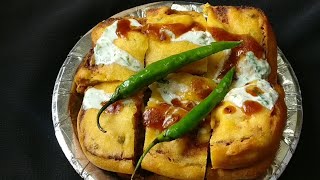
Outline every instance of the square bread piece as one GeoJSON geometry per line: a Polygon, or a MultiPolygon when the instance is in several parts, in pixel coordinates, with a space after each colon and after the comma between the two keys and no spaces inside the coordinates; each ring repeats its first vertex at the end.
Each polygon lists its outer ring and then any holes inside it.
{"type": "Polygon", "coordinates": [[[139,118],[141,114],[142,96],[137,96],[123,100],[117,102],[108,107],[106,111],[101,115],[100,120],[101,126],[108,132],[104,133],[98,129],[96,120],[97,118],[97,114],[103,103],[107,101],[119,83],[104,83],[88,88],[85,93],[83,103],[78,115],[77,125],[79,142],[84,153],[91,163],[92,163],[98,167],[110,171],[131,174],[134,168],[133,162],[135,157],[136,142],[139,118]]]}
{"type": "Polygon", "coordinates": [[[142,24],[138,20],[132,19],[110,19],[100,23],[92,29],[91,35],[93,48],[84,59],[83,63],[80,66],[75,76],[75,82],[77,86],[77,92],[83,93],[86,87],[90,85],[94,85],[101,82],[123,81],[127,79],[132,75],[144,68],[144,60],[145,54],[148,48],[148,41],[147,36],[141,33],[142,24]]]}
{"type": "MultiPolygon", "coordinates": [[[[200,31],[205,32],[206,26],[206,21],[202,14],[195,12],[180,12],[172,10],[168,7],[160,7],[162,8],[152,9],[147,11],[146,24],[145,30],[144,30],[149,37],[149,48],[146,54],[146,67],[152,63],[175,54],[176,54],[196,48],[200,46],[199,44],[196,44],[189,39],[197,39],[194,35],[184,36],[184,38],[181,38],[184,33],[191,31],[200,31]]],[[[185,72],[193,74],[203,74],[207,72],[207,58],[193,63],[182,68],[177,71],[181,72],[185,72]]]]}
{"type": "MultiPolygon", "coordinates": [[[[208,95],[216,85],[209,79],[184,73],[178,73],[176,74],[170,74],[164,81],[154,83],[150,86],[152,93],[147,106],[143,114],[144,122],[146,126],[146,132],[144,146],[145,149],[162,130],[167,128],[171,125],[178,121],[188,113],[191,109],[208,95]]],[[[208,148],[211,131],[209,120],[209,117],[207,121],[203,121],[199,127],[193,132],[173,141],[160,143],[151,149],[142,162],[142,168],[160,175],[177,179],[203,179],[205,175],[208,148]]]]}
{"type": "MultiPolygon", "coordinates": [[[[222,102],[212,113],[212,124],[213,132],[210,141],[210,154],[212,166],[213,169],[230,169],[243,168],[251,166],[271,156],[273,157],[279,146],[280,139],[285,122],[283,120],[285,117],[285,106],[281,101],[277,101],[272,111],[262,106],[256,108],[260,110],[251,114],[245,113],[243,109],[238,107],[232,103],[227,101],[222,102]]],[[[254,109],[252,106],[251,108],[252,112],[254,109]]]]}
{"type": "MultiPolygon", "coordinates": [[[[239,7],[231,6],[211,6],[210,4],[206,4],[203,9],[203,13],[207,16],[207,29],[217,41],[229,40],[240,40],[237,38],[225,38],[223,34],[226,32],[238,36],[243,36],[239,39],[244,41],[240,46],[241,47],[246,43],[247,43],[246,47],[242,50],[252,50],[257,51],[255,43],[259,44],[263,48],[262,53],[265,58],[268,62],[270,66],[271,70],[268,80],[271,84],[277,84],[277,46],[276,39],[271,26],[268,20],[263,11],[257,8],[252,7],[238,6],[239,7]],[[255,42],[251,41],[254,40],[255,42]]],[[[213,71],[221,70],[221,66],[229,57],[224,54],[220,53],[220,56],[209,58],[208,61],[209,66],[208,68],[210,72],[208,77],[212,77],[213,71]]],[[[255,54],[256,56],[259,54],[255,54]]]]}

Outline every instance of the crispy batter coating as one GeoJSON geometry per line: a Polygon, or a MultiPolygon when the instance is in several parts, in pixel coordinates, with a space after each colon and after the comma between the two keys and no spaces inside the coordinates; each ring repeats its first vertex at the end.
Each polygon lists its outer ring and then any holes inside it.
{"type": "MultiPolygon", "coordinates": [[[[137,124],[141,108],[141,97],[134,97],[127,100],[129,102],[121,102],[112,107],[107,110],[109,112],[101,114],[100,122],[102,126],[108,133],[104,133],[99,130],[96,124],[96,120],[98,109],[89,109],[87,110],[81,109],[78,115],[78,121],[77,125],[79,141],[83,151],[87,158],[95,165],[101,168],[110,171],[131,174],[134,168],[133,162],[135,157],[135,153],[137,124]]],[[[105,83],[95,86],[95,88],[103,90],[107,93],[112,93],[119,83],[105,83]]]]}
{"type": "MultiPolygon", "coordinates": [[[[209,142],[211,128],[208,120],[200,125],[199,129],[195,131],[192,135],[188,135],[173,141],[161,143],[152,148],[150,152],[147,154],[142,163],[142,168],[163,176],[179,179],[204,179],[207,160],[208,140],[209,142]]],[[[176,74],[172,74],[166,79],[170,82],[166,82],[165,86],[177,87],[185,85],[189,88],[184,91],[177,91],[178,95],[181,99],[172,100],[173,105],[167,104],[164,101],[158,91],[159,85],[152,84],[152,95],[144,113],[144,119],[150,126],[146,126],[146,133],[144,145],[145,149],[161,131],[161,129],[155,128],[153,123],[165,124],[171,119],[180,120],[192,107],[187,105],[185,106],[179,103],[175,103],[175,101],[184,102],[198,102],[205,98],[212,90],[214,86],[213,82],[206,78],[183,73],[178,73],[176,74]],[[168,108],[163,111],[162,108],[168,108]]],[[[168,92],[173,89],[168,88],[168,92]]]]}
{"type": "MultiPolygon", "coordinates": [[[[80,66],[75,76],[75,82],[77,86],[77,92],[82,93],[88,87],[102,82],[106,82],[123,81],[127,79],[136,72],[115,63],[107,65],[96,65],[95,63],[94,50],[92,49],[87,55],[84,59],[83,63],[80,66]]],[[[148,48],[148,40],[146,35],[137,30],[130,30],[125,37],[120,37],[114,41],[114,44],[123,50],[127,52],[136,59],[144,66],[144,60],[145,54],[148,48]]],[[[94,47],[97,41],[101,36],[107,27],[114,22],[114,18],[110,20],[101,22],[97,26],[92,29],[91,35],[93,47],[94,47]]]]}
{"type": "MultiPolygon", "coordinates": [[[[171,25],[175,30],[182,26],[181,31],[191,28],[194,26],[199,26],[205,30],[206,25],[206,21],[202,14],[195,12],[182,12],[174,11],[167,7],[161,7],[161,8],[149,10],[147,13],[146,21],[147,25],[152,26],[156,26],[157,30],[161,28],[166,25],[171,25]]],[[[187,41],[177,42],[173,42],[167,41],[162,37],[161,33],[148,33],[151,29],[146,29],[149,37],[149,46],[148,50],[146,54],[146,67],[152,63],[172,55],[177,54],[200,46],[187,41]]],[[[201,75],[207,72],[207,58],[204,59],[189,65],[180,69],[179,71],[188,73],[201,75]]]]}
{"type": "Polygon", "coordinates": [[[286,111],[284,102],[280,99],[285,95],[277,85],[275,88],[280,94],[279,99],[272,110],[262,107],[264,109],[251,115],[247,115],[239,108],[232,103],[228,102],[224,102],[212,112],[212,119],[215,123],[212,125],[213,131],[210,141],[210,155],[213,169],[231,169],[248,167],[270,156],[273,156],[275,152],[278,148],[285,122],[286,114],[283,113],[286,111]]]}
{"type": "Polygon", "coordinates": [[[243,34],[252,36],[260,45],[264,47],[265,51],[266,58],[271,68],[271,73],[269,76],[269,81],[272,85],[277,83],[277,44],[276,39],[271,26],[268,20],[263,11],[257,8],[241,6],[237,7],[231,6],[213,6],[206,4],[203,10],[207,16],[207,26],[221,28],[233,34],[243,35],[243,34]]]}

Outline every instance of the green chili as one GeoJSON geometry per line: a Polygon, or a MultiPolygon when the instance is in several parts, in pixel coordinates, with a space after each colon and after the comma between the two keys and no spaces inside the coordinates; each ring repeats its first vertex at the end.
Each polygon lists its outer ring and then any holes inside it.
{"type": "Polygon", "coordinates": [[[164,59],[158,61],[151,64],[147,67],[131,77],[118,86],[114,93],[111,97],[109,101],[100,109],[97,115],[97,126],[102,132],[106,132],[101,126],[99,120],[100,116],[105,109],[110,105],[117,101],[131,96],[143,88],[149,85],[154,82],[164,78],[169,74],[186,65],[191,63],[202,59],[210,55],[226,49],[230,49],[238,46],[241,42],[238,41],[234,42],[226,42],[220,41],[222,42],[213,42],[212,44],[194,49],[178,54],[170,56],[164,59]]]}
{"type": "Polygon", "coordinates": [[[185,116],[178,122],[167,129],[157,136],[145,150],[142,155],[139,159],[136,166],[134,171],[131,177],[132,180],[134,176],[141,163],[144,157],[149,152],[152,147],[159,143],[164,142],[171,141],[177,139],[196,128],[199,124],[212,110],[217,104],[221,102],[229,90],[230,85],[231,85],[235,69],[234,66],[224,77],[214,90],[202,101],[196,106],[185,116]]]}

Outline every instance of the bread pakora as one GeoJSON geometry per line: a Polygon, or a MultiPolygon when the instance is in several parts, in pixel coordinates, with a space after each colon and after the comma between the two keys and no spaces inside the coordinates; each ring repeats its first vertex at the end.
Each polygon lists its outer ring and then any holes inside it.
{"type": "MultiPolygon", "coordinates": [[[[149,47],[146,54],[146,67],[152,63],[175,54],[179,53],[196,48],[204,44],[205,42],[201,42],[192,34],[187,33],[189,32],[193,32],[193,30],[201,32],[205,32],[205,26],[206,22],[205,19],[201,13],[193,12],[180,12],[172,10],[168,7],[163,7],[147,11],[145,31],[149,38],[149,47]],[[195,43],[196,40],[199,43],[195,43]]],[[[201,75],[207,72],[207,58],[193,63],[184,67],[179,70],[180,72],[184,72],[201,75]]],[[[200,38],[207,38],[205,37],[197,37],[200,38]]],[[[205,33],[200,35],[206,35],[205,33]]],[[[208,41],[209,43],[213,41],[208,41]]]]}
{"type": "Polygon", "coordinates": [[[213,6],[205,4],[202,12],[172,10],[170,7],[159,7],[147,10],[145,19],[128,17],[106,20],[94,27],[91,33],[92,48],[85,57],[74,78],[77,93],[84,95],[82,106],[78,114],[77,126],[79,142],[84,153],[91,163],[104,170],[126,174],[132,174],[138,156],[142,153],[139,147],[147,147],[158,134],[180,120],[194,107],[209,95],[229,69],[236,66],[236,72],[232,86],[225,98],[203,121],[193,132],[173,141],[158,144],[151,149],[142,162],[142,171],[140,175],[148,179],[215,179],[219,180],[236,179],[255,179],[263,175],[271,165],[278,149],[286,119],[286,108],[283,89],[277,80],[277,46],[274,33],[265,14],[259,9],[251,7],[213,6]],[[152,63],[172,55],[212,43],[218,41],[242,41],[241,45],[235,48],[222,51],[180,69],[161,80],[152,84],[134,96],[114,103],[102,114],[100,122],[107,133],[100,132],[96,124],[96,116],[101,106],[108,101],[117,86],[131,76],[152,63]]]}
{"type": "Polygon", "coordinates": [[[110,171],[128,174],[132,173],[134,168],[134,163],[137,135],[138,128],[139,117],[141,113],[142,99],[142,94],[131,98],[119,101],[108,108],[105,113],[102,114],[101,119],[101,125],[108,133],[104,133],[99,130],[96,125],[96,118],[98,110],[102,107],[102,104],[109,100],[110,97],[119,83],[115,82],[113,83],[102,83],[86,90],[82,106],[78,115],[78,120],[77,124],[79,141],[83,151],[87,158],[95,165],[103,169],[110,171]]]}
{"type": "MultiPolygon", "coordinates": [[[[145,149],[162,131],[182,118],[197,104],[207,96],[215,86],[214,82],[206,78],[192,75],[185,73],[178,73],[176,74],[171,74],[161,82],[153,83],[150,88],[152,93],[143,115],[144,124],[146,125],[146,132],[144,146],[145,149]]],[[[184,179],[203,179],[205,174],[207,159],[208,144],[211,130],[209,120],[203,121],[199,128],[192,135],[188,135],[170,142],[161,143],[157,145],[147,154],[142,162],[142,168],[161,175],[173,178],[184,179]]]]}
{"type": "Polygon", "coordinates": [[[125,19],[110,19],[102,22],[93,28],[91,34],[91,38],[93,47],[84,59],[75,76],[75,81],[77,88],[77,92],[83,93],[86,87],[94,85],[103,82],[123,81],[127,79],[132,75],[144,68],[144,60],[145,54],[148,48],[148,39],[146,35],[141,32],[142,24],[137,20],[132,18],[128,19],[124,18],[125,19]]]}

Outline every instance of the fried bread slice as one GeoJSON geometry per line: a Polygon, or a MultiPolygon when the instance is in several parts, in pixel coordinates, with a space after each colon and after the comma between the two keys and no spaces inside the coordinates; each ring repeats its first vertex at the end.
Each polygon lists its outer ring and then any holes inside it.
{"type": "MultiPolygon", "coordinates": [[[[264,107],[255,111],[254,106],[251,110],[253,114],[248,114],[244,112],[243,107],[241,108],[230,102],[226,101],[224,102],[212,112],[213,125],[213,132],[210,141],[210,150],[212,166],[215,169],[233,169],[247,167],[252,165],[268,157],[273,156],[279,146],[280,140],[285,123],[286,114],[282,112],[286,112],[284,101],[278,100],[272,110],[270,110],[264,107]]],[[[283,93],[280,88],[276,86],[275,88],[280,92],[280,98],[283,97],[283,93]]]]}
{"type": "Polygon", "coordinates": [[[123,18],[121,19],[111,19],[102,22],[93,28],[91,35],[92,43],[94,48],[86,55],[75,76],[75,82],[77,86],[77,92],[83,93],[87,86],[91,86],[101,82],[123,81],[127,79],[138,71],[144,68],[144,60],[145,54],[148,48],[148,40],[146,35],[141,32],[142,22],[135,19],[129,19],[123,18]]]}
{"type": "Polygon", "coordinates": [[[116,102],[112,105],[101,115],[100,120],[101,126],[108,132],[104,133],[99,130],[96,123],[97,114],[102,104],[105,103],[114,91],[116,87],[119,83],[115,82],[113,83],[103,83],[87,89],[85,93],[83,103],[78,115],[77,125],[79,142],[84,153],[91,163],[105,170],[129,174],[133,172],[134,167],[133,163],[134,161],[137,136],[139,117],[141,113],[142,97],[138,95],[134,97],[116,102]]]}
{"type": "MultiPolygon", "coordinates": [[[[240,35],[245,35],[239,38],[249,43],[247,44],[251,46],[252,42],[252,38],[262,47],[265,58],[268,62],[270,66],[271,70],[268,80],[271,84],[277,84],[277,44],[276,39],[271,26],[266,16],[263,11],[257,8],[252,7],[238,6],[213,6],[206,4],[203,9],[204,13],[207,17],[207,28],[218,41],[225,40],[238,40],[240,35]],[[226,32],[237,36],[239,37],[230,37],[224,36],[224,32],[226,32]]],[[[217,64],[214,63],[211,67],[217,64]]]]}
{"type": "MultiPolygon", "coordinates": [[[[176,74],[171,74],[162,82],[154,83],[151,87],[152,93],[147,106],[144,112],[143,116],[146,127],[146,132],[144,146],[145,149],[162,130],[177,122],[189,112],[192,108],[209,94],[216,85],[209,79],[184,73],[178,73],[176,74]]],[[[193,132],[180,138],[170,142],[164,142],[154,146],[146,156],[142,162],[142,168],[160,175],[178,179],[203,179],[205,175],[208,145],[209,141],[211,128],[208,119],[207,121],[203,121],[199,128],[193,132]]]]}
{"type": "MultiPolygon", "coordinates": [[[[148,50],[146,54],[146,67],[152,63],[172,55],[176,54],[199,47],[201,43],[198,36],[205,36],[206,26],[206,22],[204,18],[201,13],[193,12],[192,11],[182,12],[172,10],[168,7],[162,7],[150,10],[147,12],[146,23],[145,31],[149,38],[149,46],[148,50]],[[186,34],[188,33],[197,32],[198,31],[198,35],[192,34],[186,34]]],[[[177,72],[185,72],[193,74],[203,74],[207,72],[207,58],[204,59],[191,64],[182,68],[177,72]]]]}

